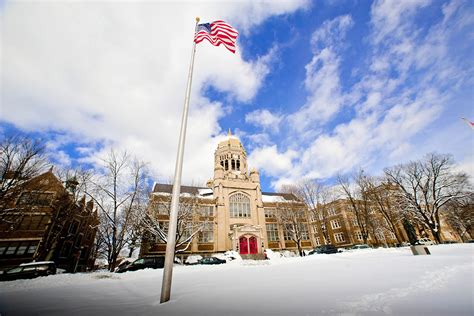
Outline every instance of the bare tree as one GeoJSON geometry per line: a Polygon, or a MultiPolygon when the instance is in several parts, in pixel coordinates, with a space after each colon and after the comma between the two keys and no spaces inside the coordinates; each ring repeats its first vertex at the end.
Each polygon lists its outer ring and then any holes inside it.
{"type": "MultiPolygon", "coordinates": [[[[179,253],[188,250],[194,238],[200,234],[207,225],[214,223],[210,220],[214,214],[209,214],[205,206],[199,204],[199,198],[195,195],[188,197],[180,197],[179,210],[178,209],[176,238],[175,253],[179,253]]],[[[168,227],[169,219],[171,208],[171,201],[170,197],[166,196],[165,197],[153,198],[150,203],[149,208],[142,220],[142,225],[149,238],[155,240],[160,243],[167,243],[168,227]]]]}
{"type": "Polygon", "coordinates": [[[467,196],[466,190],[468,186],[468,179],[466,174],[453,172],[453,164],[451,156],[432,153],[427,155],[424,159],[385,169],[385,174],[389,181],[398,187],[398,197],[403,205],[404,210],[411,214],[422,223],[432,234],[437,242],[441,242],[440,210],[448,203],[458,200],[467,196]]]}
{"type": "Polygon", "coordinates": [[[307,218],[304,204],[296,202],[287,202],[283,203],[278,203],[276,209],[275,216],[279,225],[281,226],[285,236],[285,240],[289,240],[294,241],[296,245],[300,256],[303,256],[302,241],[309,240],[308,227],[306,221],[307,218]]]}
{"type": "Polygon", "coordinates": [[[458,199],[446,204],[443,212],[449,225],[457,232],[463,241],[465,241],[474,237],[472,233],[473,229],[472,222],[474,215],[474,193],[471,192],[466,198],[458,199]]]}
{"type": "Polygon", "coordinates": [[[387,183],[379,182],[374,178],[367,176],[365,179],[367,190],[365,193],[369,201],[375,210],[381,215],[383,219],[382,221],[378,220],[376,226],[379,228],[384,229],[394,234],[399,245],[403,242],[403,238],[398,234],[397,226],[400,226],[402,222],[402,218],[399,206],[394,197],[394,192],[396,192],[396,187],[387,183]]]}
{"type": "Polygon", "coordinates": [[[103,170],[102,174],[92,176],[90,181],[91,185],[85,192],[94,202],[96,206],[101,212],[100,217],[101,222],[98,232],[98,239],[101,243],[102,249],[98,249],[98,252],[106,254],[110,271],[113,271],[116,265],[119,254],[129,242],[130,234],[133,224],[138,212],[143,208],[138,204],[144,202],[140,197],[146,188],[147,176],[146,171],[146,167],[144,163],[130,157],[126,152],[120,153],[111,150],[107,158],[103,160],[103,170]]]}
{"type": "MultiPolygon", "coordinates": [[[[292,193],[305,202],[311,215],[311,217],[320,229],[323,235],[325,244],[329,244],[331,243],[328,230],[328,208],[329,208],[328,204],[334,200],[334,195],[329,187],[315,180],[306,180],[300,182],[293,186],[287,186],[283,187],[284,192],[292,193]]],[[[319,236],[316,231],[314,233],[317,237],[319,236]]]]}
{"type": "Polygon", "coordinates": [[[3,218],[8,212],[8,208],[12,199],[18,196],[18,190],[21,189],[23,184],[46,169],[47,162],[44,155],[45,148],[43,142],[36,140],[34,141],[25,137],[17,136],[2,139],[0,146],[0,217],[3,218]]]}
{"type": "Polygon", "coordinates": [[[363,241],[365,244],[367,242],[372,224],[371,219],[371,204],[368,196],[366,193],[369,189],[367,178],[363,170],[359,170],[352,178],[355,182],[351,185],[349,177],[344,177],[340,175],[337,176],[337,180],[342,190],[349,201],[362,235],[363,241]]]}

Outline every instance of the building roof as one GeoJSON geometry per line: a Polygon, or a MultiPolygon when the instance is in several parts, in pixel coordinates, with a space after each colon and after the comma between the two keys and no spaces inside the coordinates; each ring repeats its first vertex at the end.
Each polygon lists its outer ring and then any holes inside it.
{"type": "MultiPolygon", "coordinates": [[[[262,193],[262,199],[266,202],[272,202],[293,201],[300,201],[294,194],[290,193],[263,192],[262,193]]],[[[182,194],[189,194],[201,196],[209,196],[213,194],[213,190],[206,187],[188,186],[182,185],[180,192],[182,194]]],[[[173,185],[167,184],[155,183],[153,189],[153,193],[162,193],[171,194],[172,192],[173,185]]]]}
{"type": "MultiPolygon", "coordinates": [[[[155,183],[153,190],[153,193],[167,193],[171,194],[172,192],[173,185],[169,184],[167,184],[155,183]]],[[[182,185],[181,188],[180,192],[182,193],[186,193],[195,195],[199,195],[201,190],[209,189],[206,187],[184,186],[182,185]]]]}

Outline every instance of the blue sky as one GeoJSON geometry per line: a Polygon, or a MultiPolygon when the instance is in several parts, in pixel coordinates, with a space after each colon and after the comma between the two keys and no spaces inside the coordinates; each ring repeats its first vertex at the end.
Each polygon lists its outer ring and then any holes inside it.
{"type": "Polygon", "coordinates": [[[225,20],[239,30],[238,51],[234,56],[222,47],[214,47],[205,42],[198,45],[192,93],[184,171],[184,183],[204,184],[213,173],[213,154],[218,142],[225,138],[229,127],[240,138],[247,150],[250,165],[260,170],[263,191],[278,190],[280,185],[308,178],[331,182],[335,175],[362,168],[375,175],[380,174],[384,167],[417,159],[432,151],[452,154],[461,169],[474,176],[473,132],[459,117],[466,117],[474,122],[473,81],[474,5],[469,1],[289,1],[288,2],[224,1],[219,2],[83,3],[52,2],[32,3],[4,3],[1,8],[2,30],[2,95],[0,113],[0,130],[3,135],[19,132],[47,141],[49,154],[61,166],[94,166],[112,147],[130,152],[148,163],[155,181],[168,181],[172,176],[190,52],[194,17],[199,14],[202,21],[225,20]]]}

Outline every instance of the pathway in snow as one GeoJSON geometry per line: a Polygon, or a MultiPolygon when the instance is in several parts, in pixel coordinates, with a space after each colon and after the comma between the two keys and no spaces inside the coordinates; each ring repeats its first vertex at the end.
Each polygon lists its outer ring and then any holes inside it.
{"type": "Polygon", "coordinates": [[[423,293],[426,294],[433,294],[433,299],[436,299],[436,292],[444,288],[455,275],[459,275],[463,276],[472,274],[472,263],[445,267],[426,272],[418,279],[414,280],[406,287],[393,288],[383,292],[364,295],[355,301],[343,303],[341,315],[351,315],[384,314],[392,315],[393,311],[391,305],[404,299],[418,296],[423,293]],[[342,312],[344,311],[353,311],[351,312],[342,312]]]}

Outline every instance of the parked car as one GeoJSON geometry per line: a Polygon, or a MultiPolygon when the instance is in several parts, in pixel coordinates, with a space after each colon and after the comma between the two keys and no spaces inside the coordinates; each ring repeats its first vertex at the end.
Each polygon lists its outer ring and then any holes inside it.
{"type": "Polygon", "coordinates": [[[151,257],[147,258],[142,258],[138,259],[127,265],[117,267],[119,268],[114,272],[118,273],[121,273],[129,271],[134,271],[149,268],[157,269],[165,267],[164,266],[164,257],[151,257]]]}
{"type": "Polygon", "coordinates": [[[424,245],[435,245],[435,243],[431,240],[428,238],[422,238],[417,241],[417,244],[424,245]]]}
{"type": "Polygon", "coordinates": [[[370,245],[369,247],[367,244],[357,244],[353,246],[352,245],[351,249],[356,249],[354,250],[361,249],[370,249],[370,245]]]}
{"type": "Polygon", "coordinates": [[[338,251],[338,249],[333,245],[325,245],[317,247],[316,248],[312,250],[308,253],[309,255],[318,254],[330,254],[337,253],[338,251]]]}
{"type": "Polygon", "coordinates": [[[20,279],[30,279],[42,276],[55,275],[57,270],[55,263],[52,261],[43,261],[37,262],[25,263],[13,268],[4,271],[0,276],[0,281],[6,281],[20,279]]]}
{"type": "Polygon", "coordinates": [[[226,263],[226,260],[224,260],[214,257],[207,257],[198,261],[198,264],[214,265],[215,264],[222,264],[226,263]]]}

